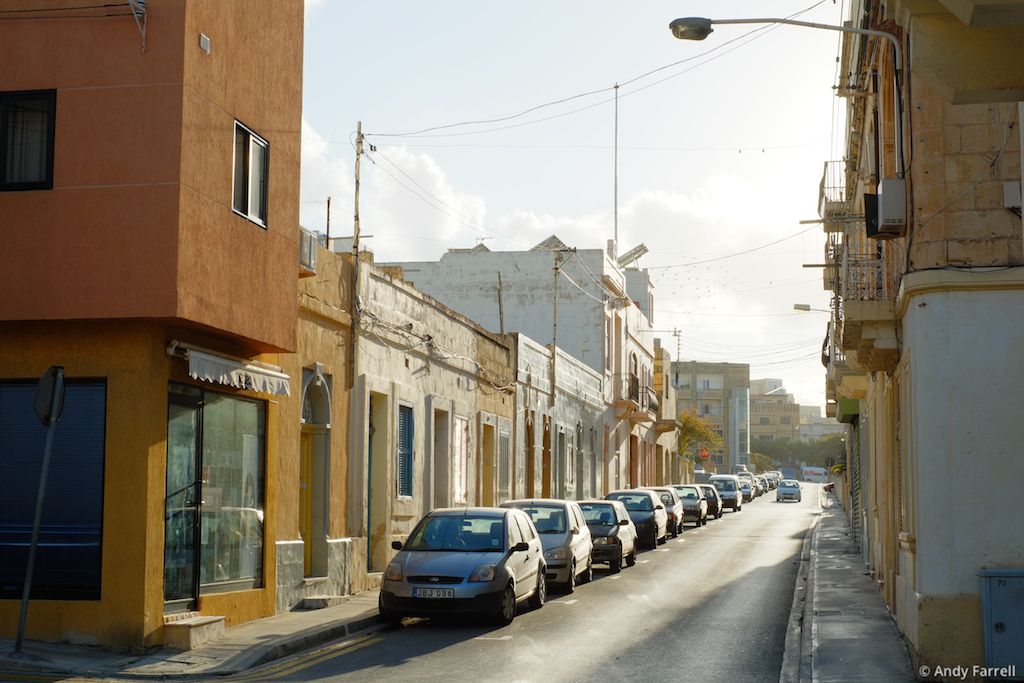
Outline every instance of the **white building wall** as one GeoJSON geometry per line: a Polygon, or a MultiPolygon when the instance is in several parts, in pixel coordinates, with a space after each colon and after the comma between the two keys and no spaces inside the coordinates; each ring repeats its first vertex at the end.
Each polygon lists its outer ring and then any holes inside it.
{"type": "Polygon", "coordinates": [[[983,567],[1024,567],[1024,526],[1020,525],[1022,505],[1014,483],[1024,481],[1024,460],[1021,456],[1024,428],[1021,412],[1024,401],[1024,291],[975,291],[926,292],[911,299],[903,321],[904,354],[908,354],[913,381],[911,390],[912,434],[916,478],[917,590],[922,595],[978,594],[979,588],[978,570],[983,567]]]}
{"type": "Polygon", "coordinates": [[[603,489],[603,459],[602,428],[605,410],[602,376],[561,350],[557,350],[555,396],[551,401],[551,353],[549,349],[523,335],[516,335],[518,352],[516,429],[514,451],[516,455],[516,484],[513,495],[520,498],[528,495],[526,458],[533,457],[533,490],[535,497],[543,494],[543,419],[548,417],[552,430],[550,494],[573,499],[602,495],[603,489]],[[558,436],[564,435],[566,449],[564,468],[558,464],[558,436]],[[533,443],[527,444],[526,420],[532,415],[534,420],[533,443]]]}
{"type": "Polygon", "coordinates": [[[495,426],[495,438],[502,431],[512,434],[511,420],[478,410],[477,401],[482,392],[494,393],[505,386],[511,395],[515,377],[482,379],[476,361],[481,344],[501,344],[472,323],[419,293],[406,283],[394,280],[364,263],[360,273],[361,310],[355,362],[356,379],[350,406],[349,502],[351,533],[357,536],[370,535],[373,547],[370,568],[379,570],[391,554],[390,541],[404,539],[421,516],[433,507],[449,505],[454,501],[455,482],[452,461],[456,417],[469,419],[466,504],[477,503],[480,435],[483,424],[495,426]],[[398,411],[401,405],[411,406],[413,413],[413,495],[400,497],[397,488],[398,411]],[[439,449],[434,440],[435,410],[444,412],[447,437],[439,449]],[[374,415],[371,450],[371,411],[374,415]]]}
{"type": "Polygon", "coordinates": [[[532,250],[508,252],[477,250],[447,252],[437,262],[407,262],[393,265],[401,266],[405,280],[493,332],[518,332],[545,344],[552,343],[555,333],[553,322],[556,307],[554,270],[557,260],[562,273],[557,285],[557,346],[598,372],[604,372],[606,290],[598,283],[604,273],[624,284],[624,276],[613,265],[603,251],[590,249],[573,251],[532,250]],[[501,316],[498,303],[498,273],[501,277],[501,316]]]}

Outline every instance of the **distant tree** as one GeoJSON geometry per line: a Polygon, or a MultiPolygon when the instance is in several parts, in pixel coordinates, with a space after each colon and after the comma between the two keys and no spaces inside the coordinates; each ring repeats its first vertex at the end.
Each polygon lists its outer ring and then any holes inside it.
{"type": "Polygon", "coordinates": [[[758,473],[761,473],[775,469],[774,464],[775,462],[773,458],[762,453],[756,453],[752,452],[750,455],[750,461],[755,466],[758,473]]]}
{"type": "Polygon", "coordinates": [[[702,446],[710,449],[718,447],[723,440],[716,434],[712,425],[702,419],[693,411],[688,411],[680,414],[678,418],[680,424],[677,441],[678,453],[689,460],[699,461],[699,457],[695,455],[693,451],[695,447],[702,446]]]}
{"type": "Polygon", "coordinates": [[[827,467],[836,463],[845,462],[845,447],[844,434],[833,434],[814,441],[786,440],[760,441],[756,442],[757,450],[779,463],[803,464],[815,466],[827,467]]]}

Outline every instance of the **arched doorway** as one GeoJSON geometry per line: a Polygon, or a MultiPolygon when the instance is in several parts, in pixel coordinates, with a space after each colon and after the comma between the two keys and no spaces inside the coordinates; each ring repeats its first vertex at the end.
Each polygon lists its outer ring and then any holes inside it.
{"type": "Polygon", "coordinates": [[[327,568],[329,454],[331,419],[331,377],[323,374],[321,365],[317,364],[313,369],[304,369],[303,378],[300,449],[299,498],[299,532],[304,544],[303,568],[305,577],[327,576],[327,568]]]}

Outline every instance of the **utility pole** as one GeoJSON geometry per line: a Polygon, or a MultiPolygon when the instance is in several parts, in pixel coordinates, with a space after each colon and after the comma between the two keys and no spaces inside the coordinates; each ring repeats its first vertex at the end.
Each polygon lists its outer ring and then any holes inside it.
{"type": "Polygon", "coordinates": [[[359,249],[360,226],[359,203],[360,177],[360,164],[363,151],[363,138],[361,121],[357,122],[356,143],[355,147],[356,151],[354,171],[354,189],[353,244],[352,248],[353,260],[353,274],[351,292],[352,305],[351,318],[351,331],[349,388],[353,388],[355,383],[355,374],[357,369],[356,360],[358,344],[358,334],[360,322],[360,311],[359,288],[360,284],[359,249]]]}
{"type": "Polygon", "coordinates": [[[560,250],[555,250],[554,255],[553,280],[553,322],[552,329],[551,362],[549,404],[553,407],[555,403],[556,385],[557,334],[557,308],[558,286],[559,277],[562,254],[560,250]]]}
{"type": "Polygon", "coordinates": [[[330,211],[331,201],[331,196],[327,196],[326,221],[326,225],[325,248],[330,250],[330,219],[331,215],[330,211]]]}
{"type": "Polygon", "coordinates": [[[498,279],[497,296],[498,302],[499,328],[500,334],[504,335],[505,332],[503,314],[502,280],[500,271],[497,272],[498,279]]]}
{"type": "Polygon", "coordinates": [[[679,328],[674,328],[672,333],[676,340],[676,351],[677,351],[675,360],[677,361],[681,360],[681,334],[679,328]]]}

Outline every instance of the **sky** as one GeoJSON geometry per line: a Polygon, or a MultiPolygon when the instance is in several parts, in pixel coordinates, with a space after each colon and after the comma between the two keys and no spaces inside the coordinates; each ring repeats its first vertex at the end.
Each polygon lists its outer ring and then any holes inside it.
{"type": "Polygon", "coordinates": [[[553,234],[576,248],[602,248],[615,233],[616,86],[617,82],[617,222],[619,253],[643,242],[650,250],[637,264],[650,271],[655,287],[654,328],[674,359],[750,363],[752,378],[779,377],[800,404],[824,406],[824,372],[819,359],[828,313],[793,311],[795,302],[828,309],[821,269],[802,266],[823,262],[824,236],[819,225],[799,223],[817,217],[818,190],[825,161],[843,157],[843,103],[833,95],[841,33],[788,26],[724,25],[702,42],[675,40],[667,26],[677,16],[724,18],[785,17],[837,25],[846,20],[845,0],[682,0],[678,2],[587,0],[527,0],[498,4],[475,0],[354,2],[347,0],[306,0],[301,197],[301,224],[323,232],[330,198],[331,236],[352,235],[356,124],[361,121],[367,145],[360,182],[360,213],[364,243],[379,261],[438,259],[447,249],[485,244],[492,250],[525,250],[553,234]]]}

